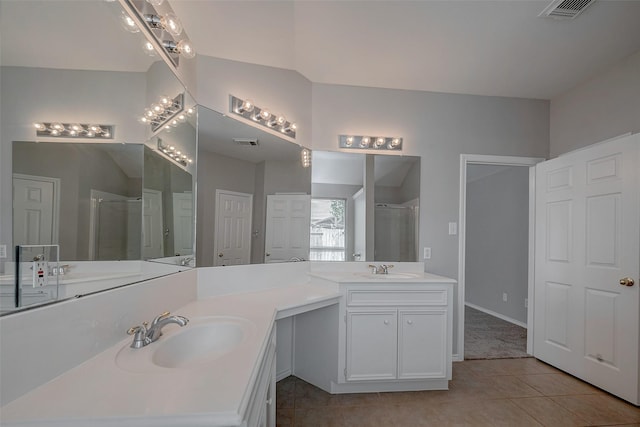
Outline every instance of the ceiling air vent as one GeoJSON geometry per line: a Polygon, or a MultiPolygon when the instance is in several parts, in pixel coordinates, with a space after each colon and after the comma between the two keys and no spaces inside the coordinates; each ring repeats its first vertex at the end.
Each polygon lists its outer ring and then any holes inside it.
{"type": "Polygon", "coordinates": [[[259,144],[258,139],[256,138],[233,138],[233,141],[237,144],[243,146],[258,146],[259,144]]]}
{"type": "Polygon", "coordinates": [[[542,17],[548,17],[558,19],[573,19],[596,0],[554,0],[550,5],[545,8],[546,9],[537,16],[542,17]]]}

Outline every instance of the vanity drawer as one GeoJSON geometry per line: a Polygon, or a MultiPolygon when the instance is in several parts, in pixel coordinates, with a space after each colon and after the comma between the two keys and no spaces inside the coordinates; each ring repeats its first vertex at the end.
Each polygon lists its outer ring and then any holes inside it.
{"type": "Polygon", "coordinates": [[[347,295],[346,302],[348,306],[411,306],[434,305],[447,305],[447,290],[443,289],[423,289],[389,290],[351,289],[347,291],[347,295]]]}

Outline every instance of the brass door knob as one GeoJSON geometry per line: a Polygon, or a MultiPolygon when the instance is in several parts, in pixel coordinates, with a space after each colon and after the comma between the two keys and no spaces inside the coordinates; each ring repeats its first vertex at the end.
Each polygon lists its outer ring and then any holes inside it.
{"type": "Polygon", "coordinates": [[[223,253],[221,251],[219,254],[218,252],[218,257],[223,257],[223,253]]]}
{"type": "Polygon", "coordinates": [[[634,285],[635,283],[633,279],[629,277],[625,277],[625,278],[619,280],[620,285],[626,286],[630,287],[634,285]]]}

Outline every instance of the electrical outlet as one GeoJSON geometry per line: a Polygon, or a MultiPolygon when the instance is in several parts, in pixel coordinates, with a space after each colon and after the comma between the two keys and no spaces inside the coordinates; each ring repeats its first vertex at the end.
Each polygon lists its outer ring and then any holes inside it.
{"type": "Polygon", "coordinates": [[[48,285],[48,263],[44,257],[38,257],[32,262],[33,278],[33,286],[34,288],[48,285]]]}
{"type": "Polygon", "coordinates": [[[449,222],[448,227],[449,228],[448,233],[450,235],[456,235],[457,233],[457,223],[455,222],[449,222]]]}
{"type": "Polygon", "coordinates": [[[424,251],[423,258],[426,259],[431,259],[431,248],[429,247],[424,247],[424,251]]]}
{"type": "Polygon", "coordinates": [[[507,302],[508,300],[508,295],[505,291],[502,296],[503,302],[507,302]]]}
{"type": "Polygon", "coordinates": [[[1,245],[0,246],[0,258],[6,258],[7,256],[6,246],[7,245],[3,244],[1,245]]]}
{"type": "Polygon", "coordinates": [[[528,298],[525,298],[524,301],[524,307],[527,308],[528,308],[528,298]]]}

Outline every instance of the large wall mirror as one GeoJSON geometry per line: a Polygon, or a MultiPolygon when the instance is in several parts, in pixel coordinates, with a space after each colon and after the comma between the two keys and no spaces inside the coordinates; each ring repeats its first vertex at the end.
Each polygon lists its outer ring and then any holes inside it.
{"type": "Polygon", "coordinates": [[[420,158],[413,156],[399,156],[315,151],[313,162],[311,220],[311,260],[324,261],[382,261],[387,262],[418,261],[418,236],[420,181],[420,158]]]}
{"type": "Polygon", "coordinates": [[[198,116],[198,217],[197,248],[198,266],[221,266],[307,260],[309,256],[309,215],[311,187],[311,168],[303,166],[301,159],[301,146],[262,130],[203,107],[199,105],[198,116]]]}
{"type": "MultiPolygon", "coordinates": [[[[195,264],[194,190],[197,148],[195,103],[167,65],[158,57],[145,54],[142,47],[145,40],[143,34],[124,31],[122,24],[122,10],[119,2],[38,0],[1,2],[0,21],[3,34],[0,39],[1,141],[1,240],[8,245],[7,256],[0,265],[2,314],[16,309],[14,246],[22,245],[58,244],[60,265],[67,267],[58,271],[59,289],[57,299],[82,295],[171,273],[195,264]],[[149,125],[138,121],[145,111],[163,95],[181,98],[185,114],[154,133],[149,125]],[[110,135],[93,136],[85,131],[76,136],[65,129],[59,136],[35,130],[34,123],[44,123],[49,130],[54,124],[107,125],[110,135]],[[173,147],[194,162],[172,158],[161,151],[160,147],[173,147]],[[65,31],[52,31],[51,22],[65,31]],[[37,199],[46,202],[34,208],[37,199]]],[[[25,292],[24,302],[49,303],[48,293],[31,285],[29,267],[24,265],[24,288],[19,285],[18,293],[25,292]],[[34,293],[33,298],[25,298],[28,292],[34,293]]]]}

